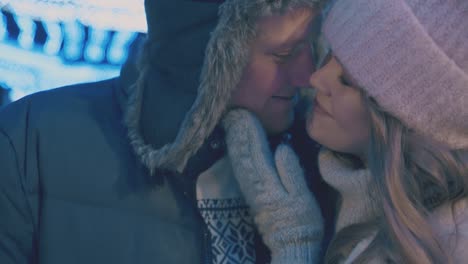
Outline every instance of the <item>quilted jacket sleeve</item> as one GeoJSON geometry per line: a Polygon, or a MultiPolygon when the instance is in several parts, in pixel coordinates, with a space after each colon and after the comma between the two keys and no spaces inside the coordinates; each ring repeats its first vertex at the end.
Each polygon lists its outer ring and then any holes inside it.
{"type": "Polygon", "coordinates": [[[18,112],[9,111],[7,119],[5,111],[0,111],[0,263],[5,264],[13,264],[34,263],[33,223],[30,205],[27,199],[21,162],[23,159],[19,157],[18,149],[16,149],[11,136],[12,129],[7,133],[10,128],[23,123],[17,118],[13,124],[11,117],[19,118],[18,112]]]}

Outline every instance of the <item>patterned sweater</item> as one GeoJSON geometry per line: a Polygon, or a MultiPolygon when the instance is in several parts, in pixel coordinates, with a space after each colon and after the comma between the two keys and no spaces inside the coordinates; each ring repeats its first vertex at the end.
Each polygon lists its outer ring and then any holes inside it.
{"type": "Polygon", "coordinates": [[[227,156],[217,162],[209,169],[200,175],[197,182],[197,194],[198,206],[211,235],[211,246],[212,264],[252,264],[256,261],[254,240],[255,232],[253,220],[248,211],[248,207],[243,198],[237,182],[233,175],[232,168],[227,156]]]}

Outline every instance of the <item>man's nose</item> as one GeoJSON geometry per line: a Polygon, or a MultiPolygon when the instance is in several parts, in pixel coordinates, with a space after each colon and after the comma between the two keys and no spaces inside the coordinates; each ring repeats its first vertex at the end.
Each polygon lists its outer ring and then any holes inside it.
{"type": "Polygon", "coordinates": [[[304,48],[304,51],[296,57],[297,58],[290,63],[289,75],[290,77],[290,82],[292,86],[299,87],[305,87],[309,86],[309,79],[311,75],[315,70],[315,65],[313,56],[311,50],[307,48],[304,48]]]}

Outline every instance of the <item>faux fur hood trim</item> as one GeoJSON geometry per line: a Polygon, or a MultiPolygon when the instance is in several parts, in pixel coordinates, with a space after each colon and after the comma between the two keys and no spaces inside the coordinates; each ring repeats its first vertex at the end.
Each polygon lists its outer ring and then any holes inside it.
{"type": "MultiPolygon", "coordinates": [[[[190,157],[194,155],[211,133],[220,120],[225,111],[233,91],[239,82],[244,69],[249,59],[249,43],[256,35],[256,22],[260,17],[276,13],[283,13],[289,10],[301,7],[319,8],[321,0],[227,0],[219,7],[219,22],[212,33],[205,52],[205,56],[201,74],[197,97],[190,110],[186,115],[174,141],[165,145],[161,148],[155,149],[144,141],[140,131],[140,121],[143,93],[146,82],[144,68],[140,73],[138,81],[130,87],[130,94],[125,112],[125,122],[129,129],[128,134],[133,148],[144,164],[153,175],[156,168],[182,173],[190,157]]],[[[144,50],[142,56],[146,55],[144,50]]]]}

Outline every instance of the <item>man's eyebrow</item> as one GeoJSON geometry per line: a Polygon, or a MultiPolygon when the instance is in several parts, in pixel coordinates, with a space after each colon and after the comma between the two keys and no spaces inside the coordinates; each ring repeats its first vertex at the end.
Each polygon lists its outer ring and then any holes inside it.
{"type": "Polygon", "coordinates": [[[308,41],[309,41],[308,35],[304,35],[306,36],[295,37],[288,39],[285,41],[273,47],[272,46],[272,51],[283,50],[289,50],[294,49],[299,46],[308,41]]]}

